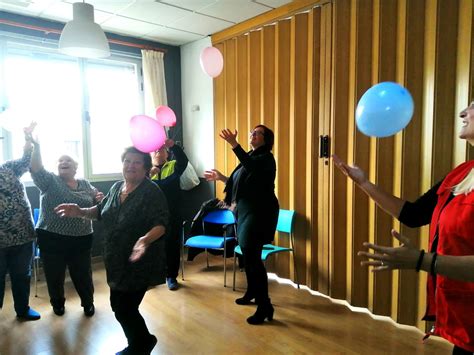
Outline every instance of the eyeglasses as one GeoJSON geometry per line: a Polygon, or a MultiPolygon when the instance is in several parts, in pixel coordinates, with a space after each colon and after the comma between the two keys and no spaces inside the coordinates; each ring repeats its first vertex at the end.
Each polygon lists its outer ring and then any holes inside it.
{"type": "Polygon", "coordinates": [[[264,133],[260,131],[254,130],[249,132],[249,136],[256,137],[254,136],[260,135],[264,135],[264,133]]]}

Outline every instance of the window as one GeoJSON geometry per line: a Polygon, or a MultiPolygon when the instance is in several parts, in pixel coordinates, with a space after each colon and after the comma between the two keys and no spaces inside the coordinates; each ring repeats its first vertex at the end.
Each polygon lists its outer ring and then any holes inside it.
{"type": "MultiPolygon", "coordinates": [[[[141,61],[137,58],[115,57],[105,60],[84,60],[58,54],[56,50],[6,42],[0,52],[0,64],[4,79],[0,89],[4,110],[0,110],[1,137],[0,162],[10,159],[21,157],[24,142],[22,129],[32,121],[38,122],[36,133],[40,140],[43,162],[47,170],[56,171],[56,162],[60,155],[67,154],[79,160],[78,176],[96,180],[108,180],[117,179],[121,171],[120,155],[124,147],[131,145],[128,130],[128,122],[131,117],[143,111],[140,71],[141,61]]],[[[30,180],[30,176],[25,176],[23,180],[30,180]]]]}

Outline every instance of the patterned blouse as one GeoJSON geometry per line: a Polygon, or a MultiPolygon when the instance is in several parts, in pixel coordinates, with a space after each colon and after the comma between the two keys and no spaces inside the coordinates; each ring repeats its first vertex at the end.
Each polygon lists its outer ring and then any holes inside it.
{"type": "Polygon", "coordinates": [[[21,159],[9,161],[0,166],[0,248],[2,248],[24,244],[33,240],[35,237],[31,212],[30,204],[26,196],[26,192],[24,187],[19,178],[27,172],[30,164],[32,149],[25,151],[21,159]]]}
{"type": "Polygon", "coordinates": [[[104,223],[104,259],[107,276],[107,282],[112,290],[133,291],[164,283],[165,279],[165,269],[164,236],[149,245],[144,256],[136,262],[132,263],[129,260],[133,247],[138,239],[143,236],[155,226],[167,226],[169,215],[166,199],[162,191],[147,177],[137,188],[130,193],[123,203],[120,200],[120,192],[124,182],[120,181],[114,184],[108,193],[98,206],[100,212],[99,217],[104,223]]]}
{"type": "Polygon", "coordinates": [[[37,172],[31,173],[34,183],[40,190],[40,213],[37,228],[61,235],[70,236],[84,236],[92,233],[92,221],[79,218],[61,218],[54,212],[54,208],[58,205],[64,203],[74,203],[84,208],[88,208],[93,206],[96,193],[96,189],[87,181],[82,179],[77,179],[78,186],[75,190],[71,188],[58,176],[42,168],[37,172]]]}

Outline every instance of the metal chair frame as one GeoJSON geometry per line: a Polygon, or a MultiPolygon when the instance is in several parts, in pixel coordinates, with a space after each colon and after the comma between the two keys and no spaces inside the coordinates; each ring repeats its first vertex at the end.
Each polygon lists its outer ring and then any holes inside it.
{"type": "MultiPolygon", "coordinates": [[[[294,245],[294,237],[293,228],[295,212],[292,210],[288,210],[280,209],[276,231],[285,233],[289,234],[289,238],[290,244],[289,248],[280,247],[273,244],[264,244],[261,257],[266,267],[266,261],[270,255],[279,253],[284,252],[289,252],[293,253],[293,260],[294,278],[297,284],[298,290],[300,287],[298,280],[298,276],[296,264],[296,258],[294,245]],[[284,219],[290,218],[289,222],[284,219]]],[[[233,289],[235,292],[236,264],[236,254],[242,255],[241,247],[237,245],[234,249],[233,272],[233,289]]]]}
{"type": "Polygon", "coordinates": [[[205,223],[209,223],[218,224],[222,225],[224,232],[224,236],[213,236],[204,234],[199,236],[194,236],[185,241],[184,227],[187,222],[183,222],[182,235],[181,262],[181,277],[184,282],[184,261],[185,247],[193,247],[188,245],[187,246],[188,241],[193,238],[206,236],[210,237],[221,238],[223,241],[223,248],[204,248],[206,253],[206,258],[207,268],[209,268],[209,256],[208,249],[218,250],[222,250],[224,253],[224,287],[226,287],[226,276],[227,254],[227,249],[226,244],[230,237],[227,236],[227,227],[232,224],[234,231],[234,235],[236,235],[236,223],[235,218],[230,210],[219,210],[215,211],[211,211],[203,218],[202,223],[203,232],[205,233],[205,223]],[[227,223],[222,223],[218,222],[219,218],[215,218],[216,214],[221,214],[224,213],[225,217],[227,223]],[[229,217],[232,215],[232,218],[229,217]]]}
{"type": "MultiPolygon", "coordinates": [[[[33,257],[32,261],[33,267],[34,280],[35,288],[35,297],[38,297],[38,288],[40,261],[40,250],[38,246],[37,240],[35,240],[33,244],[33,257]]],[[[34,227],[36,227],[38,221],[39,215],[39,208],[34,208],[33,213],[34,227]]]]}

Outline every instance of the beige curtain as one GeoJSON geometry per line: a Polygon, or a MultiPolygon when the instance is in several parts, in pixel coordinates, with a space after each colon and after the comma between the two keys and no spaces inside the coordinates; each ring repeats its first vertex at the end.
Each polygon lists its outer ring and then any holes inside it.
{"type": "Polygon", "coordinates": [[[147,115],[154,117],[156,108],[161,105],[167,105],[167,99],[165,78],[164,63],[163,58],[165,53],[151,50],[141,50],[142,54],[142,61],[144,80],[145,111],[147,115]]]}

